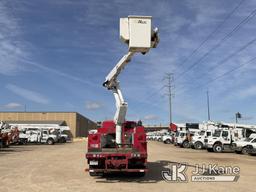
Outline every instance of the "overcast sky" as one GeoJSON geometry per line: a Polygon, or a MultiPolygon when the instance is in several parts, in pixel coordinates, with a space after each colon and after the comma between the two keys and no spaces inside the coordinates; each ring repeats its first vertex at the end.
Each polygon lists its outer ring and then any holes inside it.
{"type": "Polygon", "coordinates": [[[209,89],[211,114],[212,120],[233,122],[235,113],[239,111],[243,116],[242,123],[255,123],[256,111],[256,61],[248,62],[255,57],[256,45],[255,39],[256,21],[255,12],[256,2],[252,0],[207,0],[140,0],[60,0],[56,1],[46,0],[0,0],[0,83],[1,89],[0,100],[1,110],[8,111],[14,111],[25,110],[25,104],[28,111],[76,111],[94,120],[112,119],[115,111],[115,103],[111,92],[102,87],[102,83],[108,73],[116,63],[127,51],[127,46],[119,40],[119,18],[131,15],[148,15],[153,16],[153,22],[160,30],[160,45],[145,55],[137,54],[120,77],[121,86],[125,97],[129,105],[127,118],[131,120],[141,119],[148,124],[168,124],[168,98],[165,94],[167,90],[161,87],[167,82],[163,80],[165,73],[174,73],[173,92],[173,122],[193,122],[207,120],[206,90],[209,89]]]}

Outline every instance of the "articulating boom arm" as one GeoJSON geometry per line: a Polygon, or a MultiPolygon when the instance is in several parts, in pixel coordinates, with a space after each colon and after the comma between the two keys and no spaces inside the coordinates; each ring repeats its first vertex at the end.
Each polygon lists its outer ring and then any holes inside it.
{"type": "Polygon", "coordinates": [[[116,87],[116,83],[118,83],[117,76],[118,78],[118,76],[128,63],[130,62],[131,58],[134,54],[134,52],[129,52],[125,55],[124,55],[116,65],[110,72],[106,77],[106,79],[104,83],[103,82],[103,86],[111,90],[116,87]]]}
{"type": "Polygon", "coordinates": [[[122,124],[124,123],[128,105],[124,100],[120,89],[119,82],[117,79],[118,76],[128,63],[130,62],[131,58],[134,54],[134,52],[128,52],[127,54],[123,56],[117,64],[111,71],[107,76],[105,81],[103,84],[103,86],[112,91],[115,98],[116,103],[116,107],[117,109],[115,114],[114,119],[116,126],[116,142],[117,144],[121,144],[121,140],[122,124]]]}
{"type": "Polygon", "coordinates": [[[128,105],[124,100],[119,85],[118,76],[130,61],[133,55],[137,52],[142,52],[140,53],[145,54],[152,48],[156,48],[159,42],[158,29],[156,28],[152,31],[151,25],[151,21],[152,17],[148,16],[128,16],[128,18],[120,18],[120,37],[122,41],[129,45],[129,52],[120,59],[120,60],[107,76],[103,85],[105,87],[113,92],[116,102],[116,107],[117,109],[115,114],[114,121],[116,125],[116,142],[119,147],[122,143],[122,126],[125,121],[126,114],[128,105]]]}

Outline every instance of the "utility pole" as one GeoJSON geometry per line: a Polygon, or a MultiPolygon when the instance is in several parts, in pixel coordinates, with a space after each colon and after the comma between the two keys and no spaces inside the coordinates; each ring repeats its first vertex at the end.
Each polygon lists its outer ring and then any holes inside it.
{"type": "Polygon", "coordinates": [[[164,86],[167,88],[167,92],[166,96],[167,95],[169,99],[169,119],[170,125],[173,121],[172,120],[172,98],[174,95],[172,92],[174,77],[173,78],[173,73],[166,73],[164,79],[165,80],[167,80],[167,84],[164,86]]]}
{"type": "Polygon", "coordinates": [[[208,117],[208,121],[210,121],[211,120],[210,115],[210,110],[209,97],[209,92],[207,89],[207,103],[208,117]]]}
{"type": "Polygon", "coordinates": [[[236,119],[236,125],[238,123],[238,119],[242,118],[241,112],[240,114],[238,111],[235,115],[236,119]]]}

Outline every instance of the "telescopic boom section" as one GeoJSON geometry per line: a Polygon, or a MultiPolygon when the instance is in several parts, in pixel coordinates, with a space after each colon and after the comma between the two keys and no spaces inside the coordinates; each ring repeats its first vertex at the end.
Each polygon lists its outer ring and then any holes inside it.
{"type": "Polygon", "coordinates": [[[131,58],[134,54],[133,52],[128,52],[128,54],[124,55],[117,64],[111,71],[107,76],[105,81],[103,84],[103,86],[110,90],[112,90],[116,103],[116,107],[117,109],[115,114],[114,119],[116,126],[116,142],[117,144],[121,144],[122,125],[125,121],[126,111],[127,113],[128,104],[124,101],[119,84],[119,82],[117,79],[118,76],[128,63],[130,62],[131,58]]]}
{"type": "Polygon", "coordinates": [[[136,52],[140,52],[143,54],[147,53],[151,48],[155,48],[159,42],[158,29],[156,28],[152,31],[151,24],[152,17],[148,16],[128,16],[128,18],[120,18],[120,37],[122,41],[128,44],[129,48],[129,52],[121,58],[114,68],[110,72],[107,76],[103,85],[105,87],[109,90],[112,90],[116,103],[116,107],[117,109],[114,117],[114,121],[116,125],[116,144],[121,146],[122,142],[121,140],[122,136],[122,126],[125,121],[126,111],[127,113],[128,104],[124,101],[119,84],[118,76],[130,61],[132,57],[136,52]]]}

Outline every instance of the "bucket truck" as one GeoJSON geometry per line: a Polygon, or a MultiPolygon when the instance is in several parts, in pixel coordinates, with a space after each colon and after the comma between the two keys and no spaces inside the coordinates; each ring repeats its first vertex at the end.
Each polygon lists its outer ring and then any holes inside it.
{"type": "Polygon", "coordinates": [[[86,169],[92,177],[101,174],[111,172],[136,172],[139,176],[143,176],[147,170],[147,147],[146,136],[142,122],[126,121],[125,117],[126,115],[128,104],[124,99],[119,85],[118,77],[125,67],[131,60],[135,53],[139,53],[146,54],[151,48],[155,48],[159,41],[157,27],[153,30],[151,26],[152,17],[148,16],[128,16],[128,18],[120,18],[120,37],[123,42],[127,44],[129,48],[128,53],[124,55],[106,77],[103,86],[113,93],[116,103],[116,112],[113,120],[103,122],[100,128],[88,135],[88,149],[86,155],[87,161],[89,165],[89,169],[86,169]]]}

